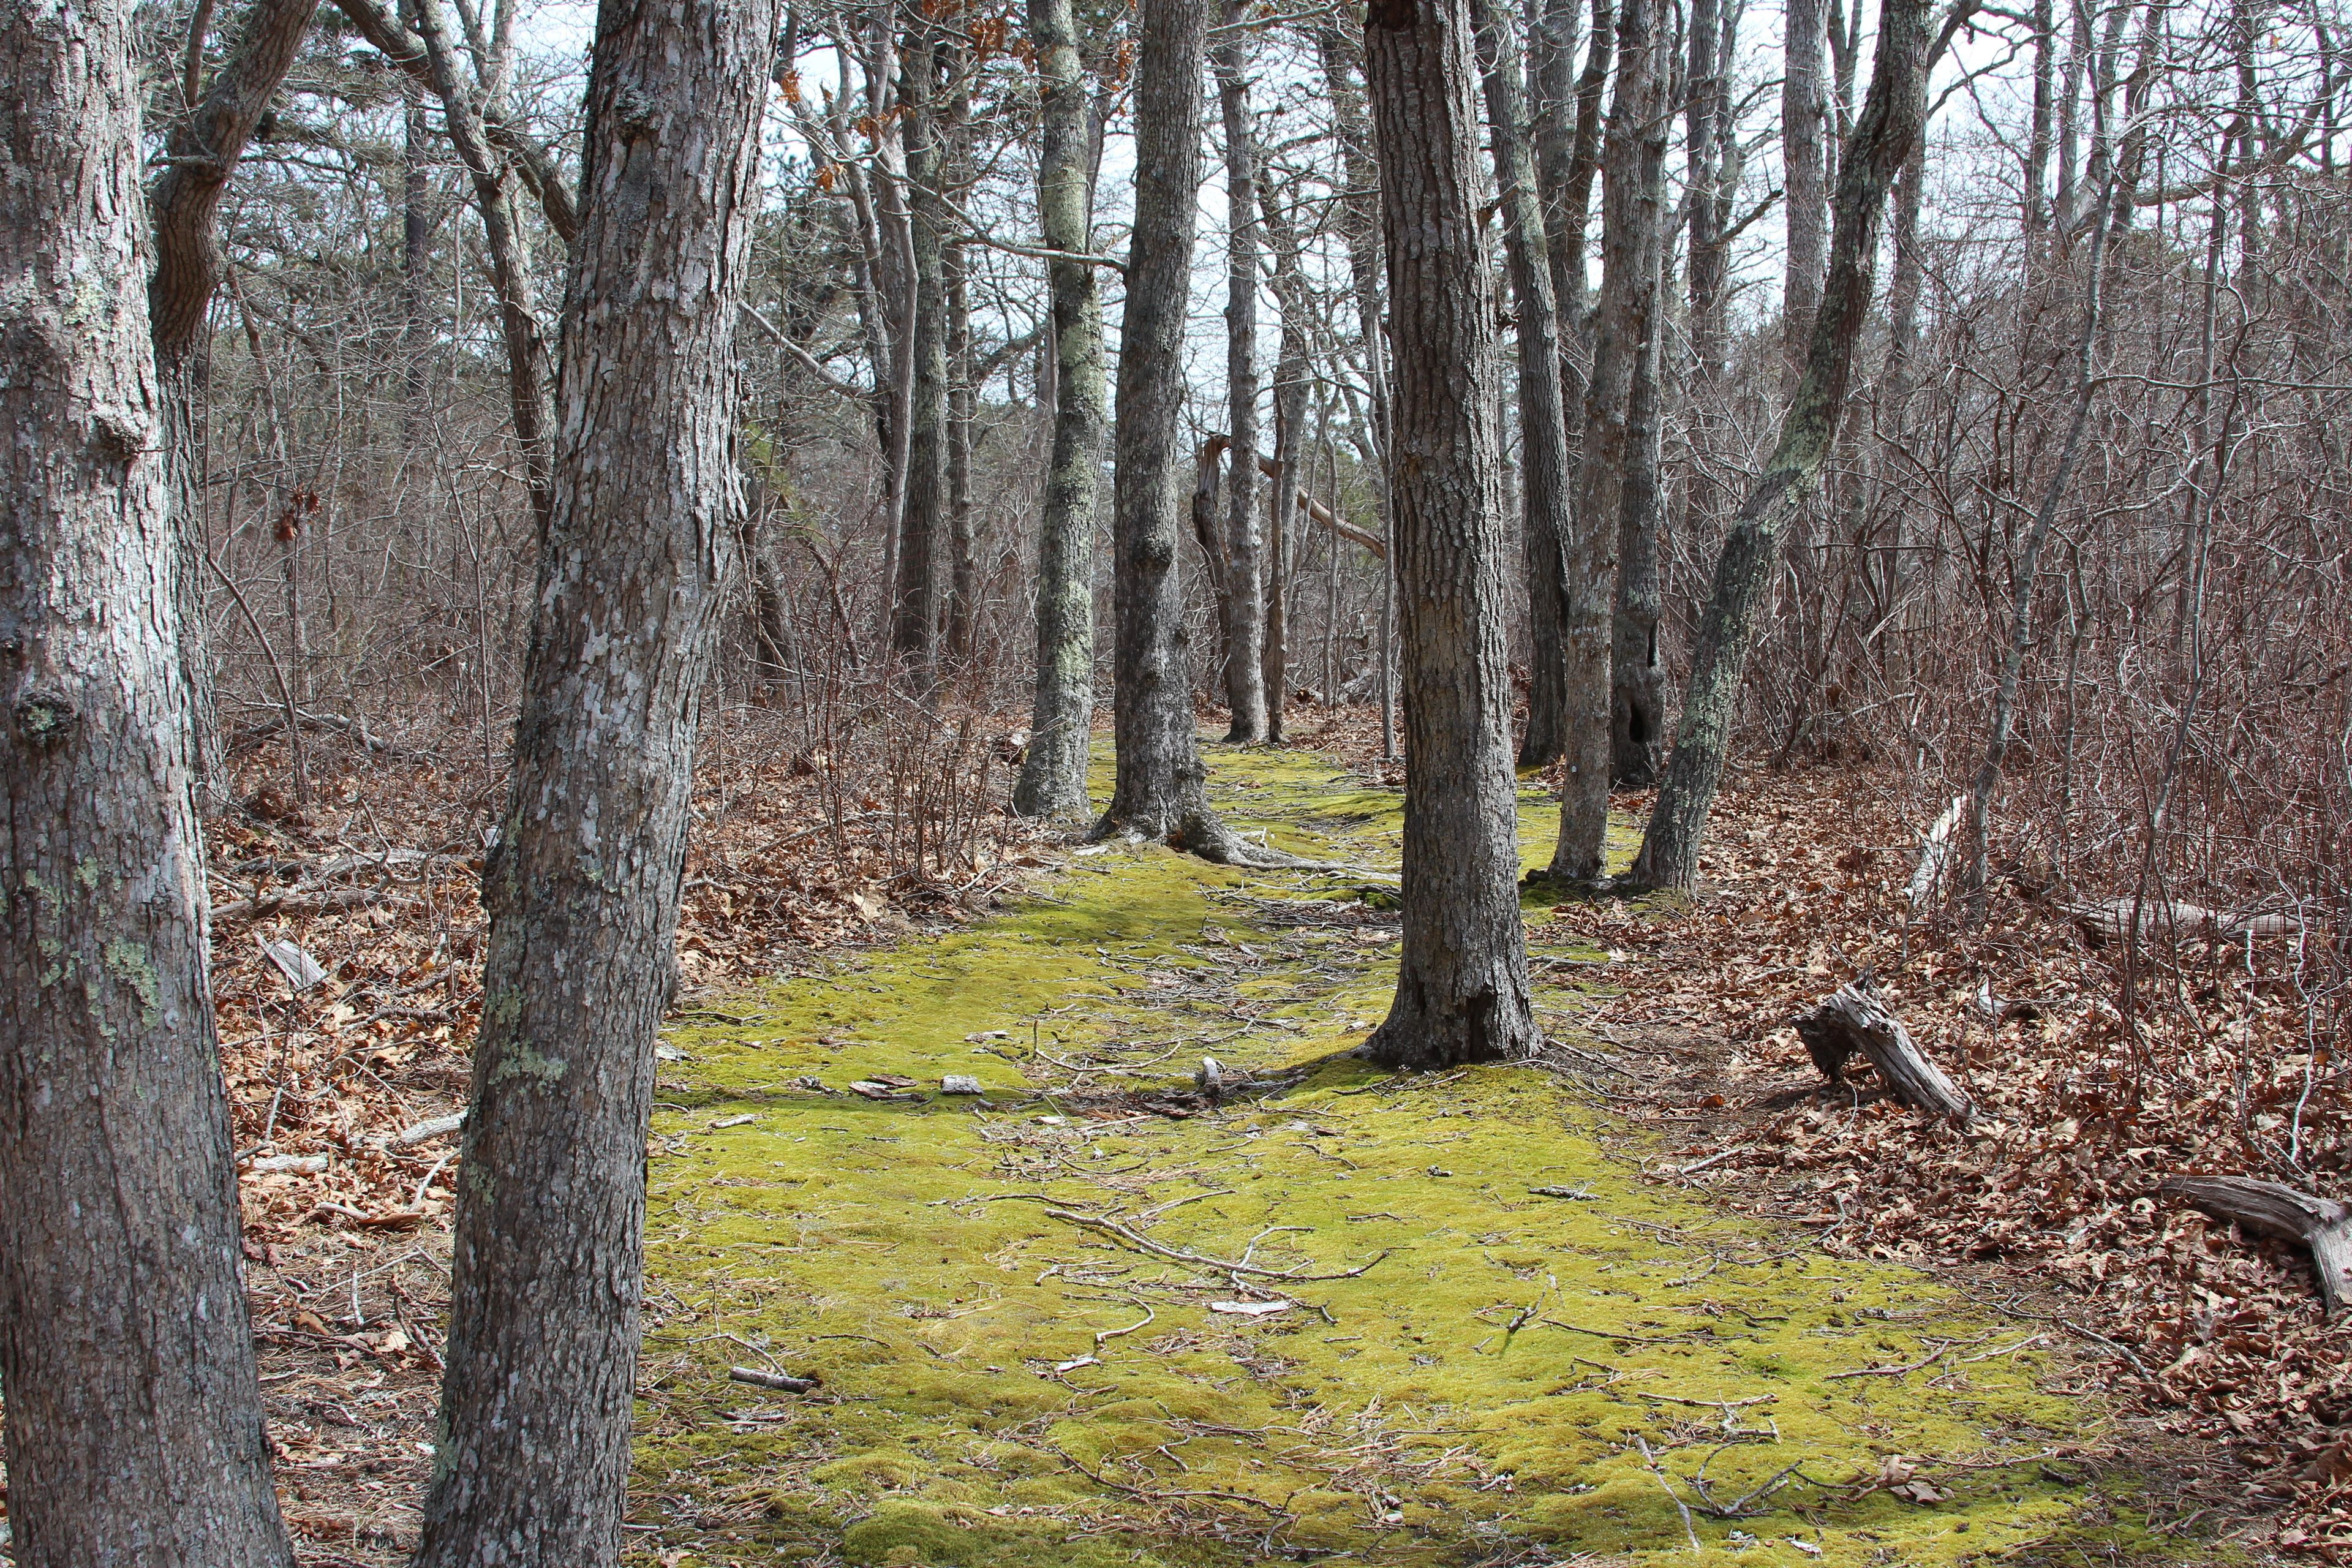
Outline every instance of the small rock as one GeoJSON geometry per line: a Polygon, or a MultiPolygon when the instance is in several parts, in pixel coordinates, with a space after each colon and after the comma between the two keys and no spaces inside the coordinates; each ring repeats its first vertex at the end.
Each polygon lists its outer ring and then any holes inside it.
{"type": "Polygon", "coordinates": [[[961,1074],[946,1074],[941,1079],[941,1092],[950,1095],[980,1096],[986,1091],[978,1078],[961,1074]]]}

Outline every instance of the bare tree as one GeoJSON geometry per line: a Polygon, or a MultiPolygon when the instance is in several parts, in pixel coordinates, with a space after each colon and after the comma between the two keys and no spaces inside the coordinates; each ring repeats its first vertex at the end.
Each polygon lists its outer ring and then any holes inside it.
{"type": "Polygon", "coordinates": [[[1208,19],[1200,0],[1140,0],[1135,84],[1137,184],[1118,374],[1114,479],[1115,724],[1117,763],[1113,801],[1094,832],[1162,840],[1213,860],[1249,863],[1263,858],[1220,820],[1208,803],[1192,705],[1190,663],[1177,567],[1179,491],[1176,440],[1184,392],[1180,354],[1195,232],[1204,99],[1201,77],[1208,19]]]}
{"type": "Polygon", "coordinates": [[[1805,369],[1813,320],[1822,300],[1828,222],[1827,85],[1824,55],[1827,0],[1789,0],[1785,11],[1785,63],[1781,98],[1786,237],[1782,335],[1787,384],[1792,391],[1805,369]]]}
{"type": "Polygon", "coordinates": [[[654,0],[600,15],[589,83],[581,227],[566,301],[557,460],[507,808],[482,889],[491,923],[458,1205],[440,1443],[417,1563],[430,1568],[508,1561],[609,1565],[619,1555],[641,1305],[644,1159],[654,1079],[653,1038],[670,988],[699,701],[736,561],[737,328],[758,185],[758,144],[777,16],[772,0],[709,6],[654,0]]]}
{"type": "Polygon", "coordinates": [[[1045,247],[1065,255],[1048,262],[1055,370],[1053,448],[1039,534],[1035,683],[1031,740],[1013,797],[1021,814],[1074,825],[1087,816],[1087,753],[1094,704],[1093,537],[1104,415],[1104,340],[1094,266],[1069,258],[1091,250],[1088,109],[1070,0],[1029,0],[1029,27],[1041,74],[1042,115],[1038,180],[1041,230],[1045,247]]]}
{"type": "Polygon", "coordinates": [[[1519,754],[1520,764],[1547,763],[1558,757],[1566,741],[1565,668],[1560,621],[1570,596],[1566,561],[1572,532],[1568,425],[1563,404],[1562,360],[1549,250],[1522,93],[1519,51],[1506,12],[1492,0],[1473,0],[1509,277],[1517,316],[1523,552],[1530,605],[1531,680],[1528,726],[1519,754]]]}
{"type": "Polygon", "coordinates": [[[1259,230],[1254,146],[1244,72],[1247,62],[1246,15],[1241,0],[1227,0],[1219,42],[1212,52],[1223,123],[1227,225],[1227,393],[1229,430],[1225,485],[1228,513],[1223,563],[1227,607],[1224,683],[1230,717],[1229,743],[1256,743],[1265,736],[1264,565],[1259,516],[1256,338],[1259,230]]]}
{"type": "Polygon", "coordinates": [[[1814,322],[1806,367],[1769,459],[1751,487],[1720,553],[1693,658],[1675,746],[1630,879],[1640,885],[1687,889],[1696,881],[1699,848],[1725,763],[1732,712],[1750,647],[1755,619],[1773,571],[1781,531],[1794,510],[1813,491],[1844,407],[1854,354],[1871,303],[1879,237],[1888,194],[1921,131],[1927,71],[1939,49],[1974,9],[1974,0],[1956,0],[1938,37],[1929,32],[1927,0],[1883,0],[1872,82],[1840,173],[1828,285],[1814,322]]]}
{"type": "Polygon", "coordinates": [[[194,742],[181,628],[185,584],[164,453],[174,416],[156,370],[148,305],[148,205],[141,200],[140,80],[129,8],[97,0],[73,8],[12,6],[0,20],[0,56],[10,87],[0,110],[0,267],[11,282],[0,320],[10,351],[0,405],[11,434],[0,485],[0,1345],[12,1553],[22,1568],[133,1563],[168,1568],[292,1563],[272,1484],[239,1254],[237,1195],[207,966],[205,874],[194,795],[194,742]]]}
{"type": "Polygon", "coordinates": [[[1653,142],[1662,150],[1667,124],[1654,0],[1623,0],[1618,9],[1615,42],[1618,65],[1603,154],[1603,282],[1595,313],[1591,370],[1586,382],[1573,537],[1568,555],[1561,827],[1549,869],[1555,877],[1593,881],[1602,874],[1612,766],[1612,653],[1621,524],[1629,460],[1628,414],[1636,370],[1654,332],[1657,272],[1654,250],[1661,215],[1644,174],[1644,160],[1653,142]]]}
{"type": "Polygon", "coordinates": [[[162,171],[149,190],[149,206],[154,233],[155,268],[149,284],[149,311],[165,415],[163,447],[175,532],[173,561],[185,686],[192,703],[200,809],[213,810],[226,784],[210,652],[204,647],[205,510],[201,426],[209,359],[205,320],[226,265],[218,236],[217,209],[237,162],[297,56],[319,0],[257,0],[246,10],[225,61],[208,87],[201,80],[208,7],[198,7],[192,20],[181,90],[188,111],[173,126],[162,171]]]}
{"type": "Polygon", "coordinates": [[[1403,946],[1392,1009],[1362,1049],[1389,1065],[1423,1067],[1521,1057],[1538,1047],[1517,890],[1518,861],[1504,621],[1507,601],[1493,388],[1497,373],[1491,285],[1479,231],[1477,59],[1467,0],[1373,0],[1366,23],[1367,81],[1379,153],[1396,365],[1390,479],[1403,622],[1403,681],[1408,760],[1403,858],[1403,946]]]}

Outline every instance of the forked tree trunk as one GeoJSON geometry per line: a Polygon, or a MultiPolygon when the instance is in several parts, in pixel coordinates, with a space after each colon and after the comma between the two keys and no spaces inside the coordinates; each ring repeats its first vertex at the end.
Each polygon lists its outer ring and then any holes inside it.
{"type": "Polygon", "coordinates": [[[1117,762],[1113,800],[1094,831],[1098,837],[1124,834],[1166,841],[1209,858],[1242,862],[1258,858],[1217,817],[1208,804],[1193,717],[1190,660],[1177,566],[1181,477],[1176,441],[1184,395],[1181,351],[1195,233],[1204,98],[1201,80],[1208,9],[1200,0],[1139,0],[1135,91],[1137,186],[1118,376],[1114,479],[1115,729],[1117,762]]]}
{"type": "MultiPolygon", "coordinates": [[[[173,570],[184,687],[191,703],[199,809],[207,813],[219,807],[227,786],[210,654],[205,641],[205,552],[202,430],[209,368],[208,310],[226,267],[215,222],[220,199],[248,141],[298,54],[318,0],[257,0],[245,13],[220,71],[168,139],[165,163],[148,193],[156,256],[147,296],[156,369],[163,398],[163,445],[173,528],[173,570]]],[[[201,37],[192,39],[192,58],[201,64],[201,37]]]]}
{"type": "Polygon", "coordinates": [[[643,0],[601,13],[587,97],[582,225],[567,293],[552,525],[542,557],[506,812],[483,880],[490,927],[457,1210],[439,1445],[416,1563],[423,1568],[474,1568],[491,1563],[607,1565],[620,1549],[641,1307],[645,1163],[657,1023],[669,995],[699,700],[737,561],[737,325],[758,199],[758,137],[775,29],[774,0],[643,0]]]}
{"type": "MultiPolygon", "coordinates": [[[[1828,285],[1814,326],[1804,374],[1764,470],[1754,482],[1723,546],[1696,645],[1675,748],[1630,879],[1640,885],[1688,889],[1696,880],[1699,850],[1724,766],[1730,725],[1759,607],[1769,584],[1785,521],[1815,486],[1846,399],[1853,355],[1870,305],[1878,241],[1887,195],[1921,130],[1926,73],[1934,56],[1926,0],[1883,0],[1872,84],[1841,169],[1828,285]]],[[[1963,3],[1945,24],[1948,35],[1972,8],[1963,3]]]]}
{"type": "Polygon", "coordinates": [[[193,793],[191,719],[178,625],[182,595],[163,443],[169,426],[149,331],[147,209],[141,189],[140,77],[129,7],[97,0],[75,6],[15,5],[0,15],[0,61],[10,85],[0,109],[0,274],[11,280],[0,319],[9,348],[0,406],[10,437],[0,467],[0,1386],[4,1386],[10,1549],[19,1567],[268,1568],[293,1561],[272,1487],[239,1253],[236,1184],[207,974],[205,875],[193,793]]]}
{"type": "Polygon", "coordinates": [[[1256,326],[1258,232],[1254,148],[1247,105],[1245,10],[1236,0],[1229,0],[1224,8],[1223,37],[1213,54],[1223,121],[1227,226],[1226,370],[1229,432],[1226,473],[1227,521],[1224,557],[1224,586],[1228,611],[1223,681],[1230,718],[1228,743],[1254,743],[1265,738],[1263,562],[1259,515],[1256,326]]]}
{"type": "Polygon", "coordinates": [[[1654,328],[1657,273],[1652,237],[1659,223],[1643,175],[1648,149],[1666,135],[1666,114],[1656,31],[1659,16],[1654,0],[1622,0],[1616,21],[1617,77],[1603,153],[1603,280],[1595,316],[1591,368],[1585,391],[1573,539],[1567,561],[1568,605],[1564,647],[1567,714],[1559,832],[1549,870],[1556,878],[1591,882],[1602,875],[1612,766],[1612,660],[1618,559],[1628,459],[1628,413],[1637,363],[1654,328]]]}
{"type": "Polygon", "coordinates": [[[1547,764],[1561,754],[1565,671],[1559,620],[1567,599],[1567,547],[1571,535],[1568,432],[1563,403],[1559,332],[1548,243],[1522,93],[1518,47],[1506,10],[1495,0],[1471,0],[1477,34],[1507,258],[1517,317],[1523,554],[1529,600],[1531,672],[1528,725],[1517,753],[1520,766],[1547,764]]]}
{"type": "MultiPolygon", "coordinates": [[[[1104,413],[1104,338],[1095,268],[1086,263],[1048,262],[1055,362],[1055,424],[1038,547],[1037,654],[1032,736],[1013,800],[1017,813],[1075,826],[1088,815],[1087,779],[1088,738],[1094,705],[1093,538],[1104,413]]],[[[1029,0],[1029,28],[1041,75],[1042,108],[1038,194],[1044,247],[1070,255],[1091,254],[1088,108],[1070,0],[1029,0]]]]}
{"type": "Polygon", "coordinates": [[[1366,25],[1367,79],[1379,153],[1396,370],[1389,467],[1402,622],[1407,767],[1402,892],[1403,942],[1396,994],[1387,1018],[1361,1049],[1391,1066],[1423,1068],[1524,1057],[1541,1044],[1531,1009],[1519,891],[1505,623],[1507,596],[1493,395],[1497,367],[1490,279],[1478,233],[1476,54],[1467,0],[1372,0],[1366,25]]]}

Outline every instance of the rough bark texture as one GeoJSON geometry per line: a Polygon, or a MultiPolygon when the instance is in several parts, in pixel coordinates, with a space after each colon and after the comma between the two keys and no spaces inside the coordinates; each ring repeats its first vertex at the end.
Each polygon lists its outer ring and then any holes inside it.
{"type": "MultiPolygon", "coordinates": [[[[1391,506],[1386,480],[1385,456],[1389,448],[1390,405],[1387,342],[1382,329],[1381,230],[1379,213],[1380,179],[1349,38],[1337,26],[1328,24],[1317,27],[1318,54],[1342,151],[1347,188],[1343,199],[1343,231],[1370,389],[1372,465],[1379,472],[1375,493],[1382,540],[1391,537],[1391,506]]],[[[1383,757],[1393,757],[1391,631],[1395,577],[1392,567],[1384,573],[1377,643],[1383,757]]]]}
{"type": "Polygon", "coordinates": [[[940,603],[940,560],[947,529],[948,319],[942,241],[947,217],[938,189],[943,161],[933,98],[937,50],[927,21],[918,21],[901,48],[900,98],[904,110],[913,278],[911,337],[912,374],[905,506],[898,560],[892,646],[919,686],[928,682],[937,658],[940,603]]]}
{"type": "Polygon", "coordinates": [[[1254,150],[1247,101],[1245,13],[1240,5],[1227,0],[1223,39],[1213,53],[1223,132],[1227,225],[1227,380],[1229,447],[1226,482],[1225,587],[1230,618],[1226,629],[1224,685],[1230,716],[1229,743],[1253,743],[1265,739],[1266,718],[1263,671],[1265,621],[1258,476],[1254,459],[1258,450],[1256,310],[1259,236],[1254,150]]]}
{"type": "MultiPolygon", "coordinates": [[[[167,141],[165,164],[148,192],[156,261],[147,291],[156,368],[164,398],[163,451],[174,531],[173,559],[184,680],[192,707],[200,808],[215,810],[226,785],[210,657],[205,643],[205,498],[201,446],[209,358],[205,329],[208,309],[225,267],[215,221],[219,202],[242,153],[298,53],[319,0],[257,0],[245,14],[221,69],[167,141]]],[[[194,37],[191,60],[200,61],[201,37],[194,37]]]]}
{"type": "Polygon", "coordinates": [[[643,0],[601,13],[588,91],[581,231],[565,304],[559,460],[513,755],[513,786],[483,884],[490,927],[455,1238],[453,1298],[439,1444],[417,1561],[425,1568],[613,1563],[619,1552],[641,1301],[644,1169],[657,1023],[669,994],[698,702],[737,560],[736,326],[758,195],[757,142],[776,19],[772,0],[643,0]]]}
{"type": "Polygon", "coordinates": [[[1591,882],[1602,875],[1611,773],[1612,660],[1617,565],[1628,457],[1628,413],[1636,365],[1655,329],[1655,235],[1660,220],[1643,174],[1652,143],[1664,141],[1666,116],[1656,45],[1658,15],[1654,0],[1623,0],[1616,22],[1617,76],[1603,153],[1603,279],[1595,316],[1591,368],[1584,389],[1581,449],[1576,484],[1575,526],[1567,560],[1567,604],[1563,644],[1566,724],[1560,828],[1549,870],[1558,878],[1591,882]]]}
{"type": "Polygon", "coordinates": [[[1559,335],[1548,242],[1522,92],[1518,48],[1506,11],[1494,0],[1472,0],[1472,16],[1477,33],[1507,265],[1517,317],[1523,553],[1530,608],[1531,675],[1528,719],[1517,755],[1520,766],[1546,766],[1562,752],[1565,674],[1559,621],[1567,598],[1566,552],[1571,531],[1568,429],[1564,413],[1559,335]]]}
{"type": "Polygon", "coordinates": [[[149,334],[147,208],[140,185],[139,78],[128,7],[22,0],[0,10],[0,56],[10,87],[0,107],[0,273],[11,280],[0,318],[7,370],[0,407],[10,437],[0,473],[0,1324],[10,1549],[21,1568],[259,1568],[292,1563],[270,1479],[239,1256],[237,1199],[206,968],[205,872],[193,792],[189,698],[184,683],[175,543],[163,457],[164,405],[149,334]]]}
{"type": "Polygon", "coordinates": [[[1726,198],[1736,193],[1736,184],[1725,181],[1723,128],[1730,119],[1722,102],[1727,74],[1718,62],[1738,16],[1736,4],[1728,26],[1721,0],[1691,0],[1685,85],[1688,240],[1687,283],[1690,358],[1702,381],[1718,380],[1725,369],[1723,310],[1728,283],[1726,198]]]}
{"type": "Polygon", "coordinates": [[[1541,1044],[1531,1011],[1517,887],[1518,861],[1505,628],[1507,590],[1493,390],[1497,370],[1490,279],[1478,237],[1477,111],[1475,44],[1467,0],[1374,0],[1366,26],[1367,81],[1380,161],[1396,371],[1389,466],[1402,626],[1404,703],[1408,757],[1403,849],[1402,945],[1395,1001],[1363,1052],[1389,1065],[1421,1068],[1523,1057],[1541,1044]]]}
{"type": "Polygon", "coordinates": [[[1825,0],[1788,0],[1785,16],[1785,67],[1781,94],[1786,246],[1783,314],[1783,342],[1789,385],[1793,386],[1804,369],[1814,318],[1821,305],[1824,271],[1825,236],[1828,225],[1827,107],[1824,65],[1825,0]]]}
{"type": "MultiPolygon", "coordinates": [[[[1768,463],[1749,491],[1722,548],[1694,652],[1674,750],[1631,877],[1640,885],[1688,889],[1696,881],[1699,849],[1723,769],[1732,714],[1751,643],[1755,619],[1772,575],[1780,534],[1790,515],[1815,486],[1844,405],[1856,348],[1871,301],[1876,252],[1888,192],[1920,132],[1930,42],[1925,0],[1884,0],[1869,93],[1841,169],[1828,286],[1815,321],[1805,372],[1768,463]]],[[[1968,15],[1964,5],[1947,26],[1968,15]]]]}
{"type": "Polygon", "coordinates": [[[1270,464],[1259,458],[1258,468],[1274,484],[1265,557],[1267,569],[1263,668],[1266,710],[1265,740],[1276,745],[1286,742],[1284,717],[1288,683],[1287,604],[1296,522],[1299,514],[1301,455],[1305,442],[1306,403],[1310,372],[1308,300],[1300,266],[1300,242],[1295,216],[1284,207],[1261,161],[1258,170],[1260,206],[1275,255],[1274,290],[1281,310],[1280,346],[1274,385],[1275,455],[1270,464]]]}
{"type": "MultiPolygon", "coordinates": [[[[1055,373],[1053,446],[1039,534],[1036,674],[1031,740],[1013,796],[1014,809],[1022,815],[1076,825],[1089,811],[1086,784],[1088,739],[1094,705],[1093,538],[1104,416],[1104,338],[1095,268],[1080,262],[1048,262],[1055,373]]],[[[1088,108],[1070,0],[1029,0],[1029,26],[1043,81],[1038,198],[1044,247],[1070,255],[1091,254],[1088,108]]]]}
{"type": "Polygon", "coordinates": [[[1208,8],[1197,0],[1140,0],[1135,89],[1137,189],[1117,386],[1114,495],[1116,782],[1112,802],[1094,832],[1164,840],[1213,859],[1246,860],[1255,858],[1208,805],[1191,699],[1191,670],[1177,563],[1181,478],[1176,447],[1184,390],[1180,355],[1195,235],[1204,99],[1201,79],[1208,8]]]}
{"type": "Polygon", "coordinates": [[[1658,633],[1663,606],[1660,536],[1664,525],[1662,371],[1665,314],[1663,280],[1667,225],[1664,180],[1670,112],[1664,86],[1671,69],[1671,38],[1661,33],[1654,71],[1654,111],[1645,122],[1641,138],[1633,198],[1637,333],[1627,391],[1610,669],[1611,782],[1620,787],[1643,788],[1654,784],[1663,759],[1664,672],[1658,633]]]}

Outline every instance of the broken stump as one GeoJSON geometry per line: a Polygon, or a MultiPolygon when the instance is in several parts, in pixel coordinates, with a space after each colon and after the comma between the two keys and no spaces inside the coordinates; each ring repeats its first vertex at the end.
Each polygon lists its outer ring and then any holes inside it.
{"type": "Polygon", "coordinates": [[[1867,978],[1843,987],[1792,1023],[1813,1062],[1832,1083],[1840,1080],[1844,1065],[1857,1053],[1870,1059],[1895,1097],[1907,1106],[1948,1117],[1965,1127],[1973,1121],[1974,1108],[1970,1099],[1918,1050],[1903,1024],[1886,1007],[1867,978]]]}

